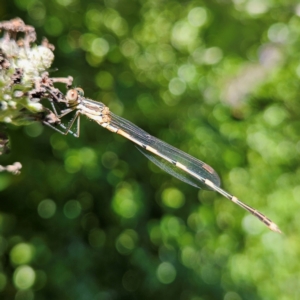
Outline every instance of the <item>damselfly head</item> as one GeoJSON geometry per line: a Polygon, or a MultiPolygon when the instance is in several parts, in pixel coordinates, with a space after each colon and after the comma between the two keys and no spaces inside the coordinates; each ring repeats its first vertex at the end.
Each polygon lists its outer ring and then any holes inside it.
{"type": "Polygon", "coordinates": [[[84,96],[84,92],[83,89],[79,88],[73,88],[75,89],[71,89],[67,92],[66,97],[67,101],[70,103],[74,103],[79,101],[78,97],[82,97],[84,96]]]}

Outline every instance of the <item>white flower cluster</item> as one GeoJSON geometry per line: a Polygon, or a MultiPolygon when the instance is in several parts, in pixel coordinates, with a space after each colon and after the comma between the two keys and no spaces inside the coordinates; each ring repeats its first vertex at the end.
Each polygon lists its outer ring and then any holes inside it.
{"type": "Polygon", "coordinates": [[[20,18],[9,21],[0,22],[0,30],[3,34],[0,40],[0,122],[7,123],[11,123],[17,125],[23,125],[32,122],[34,119],[30,113],[37,113],[43,111],[43,107],[37,98],[32,99],[32,90],[36,89],[36,84],[42,81],[43,75],[50,68],[54,58],[53,51],[54,47],[45,40],[39,45],[34,44],[36,37],[34,28],[25,24],[20,18]]]}

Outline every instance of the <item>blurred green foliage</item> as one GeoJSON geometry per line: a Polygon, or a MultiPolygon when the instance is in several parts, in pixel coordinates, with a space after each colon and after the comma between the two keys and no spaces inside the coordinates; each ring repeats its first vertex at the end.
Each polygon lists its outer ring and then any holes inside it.
{"type": "Polygon", "coordinates": [[[299,295],[300,265],[299,257],[300,199],[299,139],[300,125],[299,83],[300,71],[300,5],[295,1],[230,0],[226,1],[92,0],[4,0],[0,7],[0,20],[8,20],[17,16],[36,28],[40,40],[45,35],[56,48],[52,76],[73,76],[76,85],[84,88],[87,97],[104,102],[113,111],[167,142],[210,164],[220,173],[224,188],[267,215],[278,224],[285,234],[281,235],[269,231],[253,217],[215,193],[197,190],[164,173],[141,155],[130,142],[105,130],[93,122],[83,119],[80,139],[60,135],[38,124],[8,129],[11,139],[12,153],[1,157],[1,165],[19,161],[24,165],[20,176],[0,173],[0,298],[22,300],[45,299],[99,300],[128,299],[232,300],[249,299],[297,299],[299,295]]]}

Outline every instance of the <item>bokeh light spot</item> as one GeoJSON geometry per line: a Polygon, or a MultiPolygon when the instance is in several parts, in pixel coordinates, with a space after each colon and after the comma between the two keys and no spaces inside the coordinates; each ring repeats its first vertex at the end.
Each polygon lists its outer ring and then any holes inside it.
{"type": "Polygon", "coordinates": [[[177,96],[183,94],[185,92],[186,88],[186,84],[181,79],[177,78],[173,78],[169,83],[169,89],[172,94],[177,96]]]}
{"type": "Polygon", "coordinates": [[[171,263],[167,262],[162,262],[158,267],[156,273],[156,275],[159,281],[164,284],[168,284],[174,281],[176,277],[176,270],[174,266],[171,263]]]}
{"type": "Polygon", "coordinates": [[[26,289],[30,288],[34,284],[36,275],[35,276],[35,271],[29,266],[27,265],[23,265],[25,266],[21,266],[16,269],[13,275],[13,282],[17,289],[26,289]]]}
{"type": "Polygon", "coordinates": [[[49,219],[50,218],[55,214],[56,210],[56,204],[53,200],[49,199],[44,199],[46,200],[41,201],[38,206],[38,212],[39,216],[45,219],[49,219]]]}
{"type": "Polygon", "coordinates": [[[36,2],[31,6],[30,6],[28,10],[28,14],[29,14],[31,18],[37,21],[43,21],[46,15],[46,10],[44,4],[40,2],[36,2]]]}
{"type": "Polygon", "coordinates": [[[276,105],[274,105],[267,108],[264,113],[264,118],[266,122],[272,126],[276,126],[283,122],[284,120],[287,116],[286,110],[276,105]]]}
{"type": "Polygon", "coordinates": [[[102,155],[102,162],[103,166],[109,169],[112,169],[117,165],[118,161],[118,157],[114,152],[108,151],[102,155]]]}
{"type": "Polygon", "coordinates": [[[205,9],[201,7],[196,7],[191,10],[188,15],[188,19],[191,25],[197,27],[199,27],[205,24],[207,19],[207,13],[205,9]]]}
{"type": "Polygon", "coordinates": [[[35,296],[34,298],[34,293],[31,289],[27,289],[25,290],[21,290],[17,291],[17,292],[15,296],[14,300],[34,300],[35,296]]]}
{"type": "Polygon", "coordinates": [[[257,222],[256,218],[255,218],[251,215],[247,215],[243,218],[242,223],[242,227],[243,227],[245,231],[247,231],[249,234],[256,235],[260,234],[263,229],[265,229],[265,228],[262,223],[258,222],[257,222]]]}
{"type": "Polygon", "coordinates": [[[174,237],[178,237],[183,233],[185,226],[182,220],[183,219],[178,218],[174,216],[165,216],[162,221],[162,227],[167,234],[172,236],[174,237]]]}
{"type": "Polygon", "coordinates": [[[196,70],[195,66],[187,64],[183,65],[179,68],[178,73],[179,77],[186,82],[188,82],[192,81],[195,77],[197,73],[196,74],[196,70]]]}
{"type": "Polygon", "coordinates": [[[247,185],[249,181],[249,175],[247,171],[245,169],[241,168],[234,168],[230,171],[229,175],[230,181],[231,181],[233,185],[247,185]]]}
{"type": "Polygon", "coordinates": [[[91,167],[96,165],[97,163],[97,156],[94,150],[94,149],[86,147],[82,147],[79,151],[78,153],[78,157],[81,162],[82,165],[91,167]]]}
{"type": "Polygon", "coordinates": [[[57,17],[56,16],[52,16],[48,18],[47,17],[45,24],[45,30],[49,35],[54,36],[58,36],[62,33],[63,29],[63,24],[61,20],[57,17]]]}
{"type": "Polygon", "coordinates": [[[73,152],[75,151],[69,151],[71,152],[67,154],[67,157],[64,162],[65,162],[65,168],[68,173],[75,173],[79,171],[81,169],[82,165],[80,158],[78,157],[78,153],[73,152]]]}
{"type": "Polygon", "coordinates": [[[128,30],[128,26],[126,20],[120,17],[116,17],[111,24],[111,28],[117,36],[122,36],[126,34],[128,30]]]}
{"type": "Polygon", "coordinates": [[[20,264],[24,264],[28,263],[32,260],[35,251],[33,246],[31,244],[23,243],[19,243],[12,248],[10,252],[10,259],[12,263],[17,265],[20,264]]]}
{"type": "Polygon", "coordinates": [[[118,185],[118,187],[115,196],[113,197],[112,206],[115,212],[121,216],[125,218],[133,218],[139,211],[141,207],[140,199],[138,194],[138,190],[136,190],[135,186],[127,183],[128,182],[123,182],[118,185]]]}
{"type": "Polygon", "coordinates": [[[51,142],[51,146],[56,150],[63,151],[61,150],[66,150],[68,147],[68,145],[64,138],[65,137],[58,133],[54,133],[56,134],[51,135],[50,142],[51,142]]]}
{"type": "Polygon", "coordinates": [[[262,14],[268,11],[268,8],[267,1],[257,0],[248,0],[247,4],[246,5],[246,10],[247,10],[249,14],[258,15],[258,14],[262,14]]]}
{"type": "Polygon", "coordinates": [[[242,300],[242,298],[235,292],[227,292],[224,297],[224,300],[242,300]]]}
{"type": "Polygon", "coordinates": [[[132,252],[132,251],[136,246],[136,244],[138,237],[137,233],[133,230],[129,229],[130,230],[126,230],[121,234],[120,234],[116,241],[116,247],[119,253],[124,254],[128,254],[132,252]]]}
{"type": "Polygon", "coordinates": [[[218,63],[223,57],[223,53],[221,49],[217,47],[213,47],[206,49],[203,55],[203,62],[210,65],[218,63]]]}
{"type": "Polygon", "coordinates": [[[90,33],[84,33],[86,34],[82,34],[79,39],[80,46],[83,50],[88,51],[90,51],[92,46],[93,41],[97,38],[97,35],[90,33]]]}
{"type": "Polygon", "coordinates": [[[183,248],[181,254],[181,258],[183,265],[187,266],[185,267],[193,268],[197,267],[196,263],[197,253],[194,248],[190,247],[191,246],[187,246],[183,248]]]}
{"type": "Polygon", "coordinates": [[[197,33],[198,35],[198,29],[190,24],[189,22],[185,21],[177,21],[173,27],[172,34],[172,43],[176,48],[180,49],[184,49],[189,48],[197,39],[198,41],[197,33]]]}
{"type": "Polygon", "coordinates": [[[185,198],[183,193],[179,190],[175,188],[166,188],[162,193],[162,197],[163,203],[167,206],[174,208],[179,208],[183,206],[185,202],[185,198]]]}
{"type": "Polygon", "coordinates": [[[107,41],[105,39],[101,38],[98,38],[94,39],[91,45],[91,47],[90,51],[91,51],[93,55],[100,57],[102,57],[106,55],[108,53],[109,49],[109,45],[107,41]]]}
{"type": "Polygon", "coordinates": [[[289,28],[286,24],[282,23],[276,23],[272,25],[271,26],[268,31],[268,37],[271,42],[278,43],[284,43],[288,40],[289,36],[289,28]]]}
{"type": "Polygon", "coordinates": [[[56,2],[62,6],[68,6],[77,0],[73,1],[75,0],[56,0],[56,2]]]}
{"type": "Polygon", "coordinates": [[[121,44],[121,51],[124,56],[128,57],[132,57],[136,55],[138,51],[139,48],[137,44],[134,40],[128,39],[121,44]]]}
{"type": "Polygon", "coordinates": [[[75,200],[69,200],[64,206],[63,211],[65,215],[68,219],[74,219],[78,217],[80,215],[81,211],[81,206],[79,202],[75,200]]]}
{"type": "Polygon", "coordinates": [[[113,87],[113,83],[114,81],[112,75],[108,72],[104,71],[100,71],[96,76],[96,83],[100,88],[105,90],[110,89],[113,87]]]}

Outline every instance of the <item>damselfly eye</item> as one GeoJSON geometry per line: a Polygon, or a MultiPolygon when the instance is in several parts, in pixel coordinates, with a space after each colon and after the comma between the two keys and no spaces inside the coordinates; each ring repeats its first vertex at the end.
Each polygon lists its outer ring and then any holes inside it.
{"type": "Polygon", "coordinates": [[[73,102],[71,101],[76,101],[78,97],[78,93],[76,89],[72,89],[68,91],[66,95],[67,100],[73,102]]]}
{"type": "Polygon", "coordinates": [[[76,90],[79,95],[79,96],[83,97],[84,95],[84,90],[83,89],[78,87],[77,89],[76,87],[76,90]]]}

